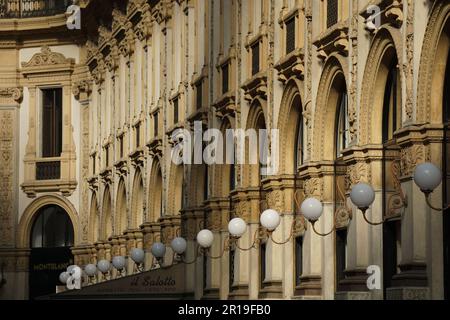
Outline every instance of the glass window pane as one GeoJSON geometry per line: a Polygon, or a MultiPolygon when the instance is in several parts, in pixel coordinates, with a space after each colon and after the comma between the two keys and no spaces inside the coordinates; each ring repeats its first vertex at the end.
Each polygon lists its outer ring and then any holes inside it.
{"type": "Polygon", "coordinates": [[[66,212],[61,208],[57,206],[48,206],[43,208],[37,213],[37,217],[32,229],[31,246],[34,248],[50,248],[72,246],[74,242],[74,233],[72,224],[70,219],[66,212]]]}

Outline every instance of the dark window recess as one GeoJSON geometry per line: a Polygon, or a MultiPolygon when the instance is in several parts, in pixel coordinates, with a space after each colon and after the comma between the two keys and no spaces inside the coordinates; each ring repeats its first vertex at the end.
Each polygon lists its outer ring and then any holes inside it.
{"type": "Polygon", "coordinates": [[[251,47],[252,53],[252,75],[253,75],[257,74],[260,70],[260,45],[258,41],[256,44],[255,44],[251,47]]]}
{"type": "Polygon", "coordinates": [[[154,123],[154,133],[155,137],[158,136],[159,132],[157,131],[159,130],[158,125],[159,124],[158,117],[158,113],[156,112],[153,117],[154,123]]]}
{"type": "Polygon", "coordinates": [[[235,268],[234,270],[235,258],[235,254],[236,254],[235,250],[230,250],[229,257],[229,290],[231,293],[234,280],[234,276],[235,268]]]}
{"type": "Polygon", "coordinates": [[[299,286],[301,282],[301,278],[303,271],[303,237],[297,237],[295,240],[295,286],[297,287],[299,286]]]}
{"type": "Polygon", "coordinates": [[[299,122],[297,126],[297,136],[295,153],[294,158],[295,156],[294,163],[294,172],[296,173],[303,162],[303,141],[304,137],[303,124],[303,120],[300,116],[299,122]]]}
{"type": "Polygon", "coordinates": [[[62,88],[56,88],[54,89],[46,89],[42,90],[42,157],[46,158],[49,157],[58,157],[61,155],[62,147],[62,88]]]}
{"type": "Polygon", "coordinates": [[[338,21],[338,0],[328,0],[327,3],[327,28],[329,28],[335,25],[338,21]]]}
{"type": "Polygon", "coordinates": [[[203,288],[204,290],[207,286],[207,279],[208,263],[207,258],[205,255],[203,258],[203,288]]]}
{"type": "Polygon", "coordinates": [[[292,18],[286,22],[286,54],[288,54],[293,51],[294,51],[296,46],[295,39],[296,35],[295,28],[295,17],[292,18]]]}
{"type": "Polygon", "coordinates": [[[336,158],[340,158],[342,155],[342,151],[347,148],[348,144],[348,136],[349,130],[347,114],[348,116],[348,99],[346,91],[345,92],[345,88],[342,94],[341,93],[337,117],[336,122],[337,131],[335,146],[336,144],[336,158]]]}
{"type": "Polygon", "coordinates": [[[136,147],[137,149],[140,145],[140,125],[138,125],[135,127],[136,141],[136,147]]]}
{"type": "Polygon", "coordinates": [[[400,221],[388,221],[383,224],[383,269],[384,295],[386,295],[386,289],[392,286],[392,278],[397,272],[397,241],[399,237],[399,233],[400,221]]]}
{"type": "Polygon", "coordinates": [[[230,164],[230,177],[229,185],[230,191],[235,190],[236,186],[235,168],[235,166],[234,164],[230,164]]]}
{"type": "Polygon", "coordinates": [[[209,179],[208,174],[209,170],[208,169],[208,165],[205,164],[204,167],[204,178],[203,195],[204,201],[206,201],[208,199],[209,195],[209,187],[208,189],[209,183],[209,179]]]}
{"type": "Polygon", "coordinates": [[[92,158],[92,162],[93,166],[92,165],[93,170],[93,174],[97,173],[96,172],[96,156],[95,154],[92,158]]]}
{"type": "Polygon", "coordinates": [[[197,109],[201,109],[203,106],[203,97],[202,82],[199,82],[196,86],[196,107],[197,109]]]}
{"type": "Polygon", "coordinates": [[[261,243],[260,248],[260,278],[261,288],[264,287],[264,283],[266,272],[266,243],[261,243]]]}
{"type": "Polygon", "coordinates": [[[340,283],[345,277],[346,259],[347,236],[347,229],[336,230],[336,240],[335,244],[336,248],[336,264],[335,266],[337,291],[341,290],[340,289],[340,283]]]}
{"type": "Polygon", "coordinates": [[[50,162],[37,162],[36,165],[36,180],[51,180],[60,179],[60,161],[52,161],[50,162]]]}
{"type": "Polygon", "coordinates": [[[106,146],[105,149],[105,163],[106,167],[109,167],[109,146],[106,146]]]}
{"type": "Polygon", "coordinates": [[[398,90],[397,83],[397,61],[395,61],[391,67],[388,76],[385,89],[383,107],[383,143],[393,139],[394,133],[398,129],[397,98],[398,100],[397,94],[398,90]]]}
{"type": "Polygon", "coordinates": [[[178,99],[175,99],[173,102],[173,123],[176,124],[179,122],[179,103],[178,99]]]}
{"type": "Polygon", "coordinates": [[[222,94],[224,94],[228,92],[229,90],[229,65],[227,62],[222,68],[222,94]]]}
{"type": "Polygon", "coordinates": [[[40,209],[32,228],[31,247],[34,248],[41,248],[45,247],[47,248],[66,247],[74,245],[74,233],[72,224],[70,218],[64,210],[57,206],[51,205],[40,209]]]}
{"type": "Polygon", "coordinates": [[[120,158],[123,158],[124,154],[124,139],[123,135],[119,137],[119,142],[120,158]]]}

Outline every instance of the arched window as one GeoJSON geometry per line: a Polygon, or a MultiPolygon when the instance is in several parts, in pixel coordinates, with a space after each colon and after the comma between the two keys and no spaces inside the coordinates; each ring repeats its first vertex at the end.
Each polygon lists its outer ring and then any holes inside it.
{"type": "Polygon", "coordinates": [[[304,129],[303,118],[300,116],[297,126],[296,142],[294,160],[294,173],[297,173],[299,167],[302,165],[304,157],[304,129]]]}
{"type": "Polygon", "coordinates": [[[48,205],[43,207],[36,213],[36,217],[33,223],[31,231],[30,245],[31,249],[29,261],[29,298],[32,299],[45,295],[55,293],[55,287],[60,284],[58,278],[60,273],[66,270],[66,268],[74,262],[71,248],[74,244],[74,230],[71,219],[65,210],[56,205],[48,205]]]}
{"type": "Polygon", "coordinates": [[[347,94],[345,88],[340,97],[339,102],[337,117],[336,121],[337,121],[336,148],[336,158],[340,158],[342,155],[342,151],[348,147],[349,137],[348,107],[348,99],[347,94]]]}
{"type": "MultiPolygon", "coordinates": [[[[334,171],[334,211],[338,210],[338,208],[345,206],[345,195],[342,191],[344,188],[344,183],[346,168],[343,158],[343,151],[348,147],[349,139],[348,105],[348,98],[345,84],[341,90],[341,91],[338,101],[335,124],[335,148],[334,171]]],[[[338,228],[335,235],[335,267],[336,291],[341,291],[341,281],[345,279],[345,271],[347,263],[347,230],[346,226],[337,226],[338,228]]]]}
{"type": "Polygon", "coordinates": [[[397,67],[397,60],[394,60],[393,64],[391,65],[387,79],[384,96],[383,111],[383,144],[390,140],[394,139],[394,133],[399,127],[401,123],[401,113],[398,107],[400,105],[399,100],[400,95],[398,83],[399,83],[399,77],[397,67]]]}
{"type": "Polygon", "coordinates": [[[34,248],[46,248],[69,247],[74,245],[74,230],[70,219],[67,213],[61,208],[55,205],[51,205],[41,208],[32,228],[31,247],[34,248]]]}
{"type": "Polygon", "coordinates": [[[265,178],[264,171],[268,164],[267,161],[269,153],[269,143],[268,139],[269,139],[268,133],[266,130],[266,126],[264,117],[261,113],[257,123],[256,131],[258,142],[258,167],[260,180],[259,178],[259,185],[264,178],[265,178]],[[264,132],[267,134],[262,134],[264,132]]]}
{"type": "Polygon", "coordinates": [[[399,158],[398,149],[395,139],[395,132],[401,127],[401,105],[400,101],[401,93],[397,59],[395,58],[387,66],[389,69],[386,81],[383,104],[383,122],[382,131],[383,153],[382,173],[383,205],[383,217],[386,219],[383,225],[383,268],[384,294],[386,294],[386,289],[392,286],[392,277],[399,272],[398,266],[401,259],[401,224],[400,215],[391,210],[390,199],[395,192],[395,185],[392,167],[397,163],[399,158]]]}

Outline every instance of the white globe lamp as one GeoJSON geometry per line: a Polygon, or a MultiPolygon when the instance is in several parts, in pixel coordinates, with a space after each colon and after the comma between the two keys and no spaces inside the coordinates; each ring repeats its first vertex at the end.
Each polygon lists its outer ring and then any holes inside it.
{"type": "Polygon", "coordinates": [[[271,209],[267,209],[262,213],[260,217],[260,221],[261,225],[267,229],[268,231],[272,231],[276,229],[279,225],[281,220],[280,217],[279,213],[275,210],[271,209]]]}
{"type": "Polygon", "coordinates": [[[239,238],[246,232],[247,226],[246,222],[243,219],[239,218],[234,218],[229,222],[228,226],[228,230],[230,234],[234,237],[239,238]]]}
{"type": "Polygon", "coordinates": [[[213,242],[214,238],[213,234],[210,230],[204,229],[205,230],[201,230],[197,235],[197,238],[196,238],[199,245],[204,248],[210,248],[213,242]]]}
{"type": "Polygon", "coordinates": [[[321,216],[323,212],[323,206],[321,202],[317,199],[312,197],[306,199],[302,202],[301,209],[302,214],[311,222],[314,222],[318,220],[321,216]]]}

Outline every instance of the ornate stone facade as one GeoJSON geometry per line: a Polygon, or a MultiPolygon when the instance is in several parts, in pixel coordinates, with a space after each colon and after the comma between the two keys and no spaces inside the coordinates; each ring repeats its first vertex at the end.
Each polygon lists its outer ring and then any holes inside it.
{"type": "MultiPolygon", "coordinates": [[[[151,245],[160,241],[168,245],[176,235],[188,240],[188,258],[197,255],[195,237],[202,228],[209,228],[216,238],[209,253],[216,257],[226,245],[228,220],[240,216],[247,224],[247,233],[237,243],[243,250],[236,249],[231,275],[228,250],[220,259],[206,259],[205,268],[199,262],[187,266],[186,292],[196,298],[369,299],[440,299],[444,297],[442,220],[436,219],[411,179],[417,165],[429,160],[442,167],[444,83],[449,46],[450,4],[445,1],[386,0],[338,1],[335,23],[330,24],[327,1],[301,0],[199,0],[121,1],[87,0],[82,2],[82,30],[65,30],[65,21],[56,17],[17,20],[17,24],[5,23],[0,29],[0,50],[0,260],[6,262],[8,273],[17,273],[0,292],[0,297],[27,298],[25,288],[31,232],[37,210],[47,205],[58,205],[67,212],[74,226],[75,242],[72,251],[77,263],[82,264],[129,253],[134,247],[145,248],[145,270],[154,267],[151,245]],[[195,121],[200,121],[203,129],[279,129],[279,166],[274,175],[262,176],[257,165],[176,165],[172,160],[175,142],[171,134],[180,127],[193,132],[195,121]],[[367,265],[383,266],[383,227],[369,226],[348,197],[352,187],[361,181],[373,185],[377,198],[368,212],[369,219],[384,219],[389,225],[399,222],[398,269],[389,288],[369,291],[365,283],[367,265]],[[36,165],[49,159],[42,159],[42,89],[62,87],[62,154],[54,160],[61,163],[61,179],[39,181],[36,177],[36,165]],[[396,125],[389,139],[385,139],[387,78],[392,70],[396,70],[396,125]],[[270,207],[281,213],[281,226],[270,235],[275,239],[288,239],[286,243],[276,245],[259,226],[260,212],[270,207]],[[313,196],[324,203],[324,214],[313,227],[300,212],[301,200],[313,196]],[[345,233],[345,262],[342,279],[336,279],[338,237],[345,233]],[[344,129],[338,129],[339,107],[344,95],[347,100],[344,129]],[[372,27],[370,9],[374,4],[380,11],[380,26],[372,27]],[[259,275],[261,260],[265,262],[266,275],[259,275]],[[337,142],[344,132],[345,142],[340,151],[337,142]],[[316,235],[332,230],[328,237],[316,235]],[[294,267],[301,258],[301,271],[294,267]]],[[[169,246],[165,258],[171,262],[174,254],[169,246]]],[[[446,202],[435,192],[433,202],[446,202]]],[[[269,141],[269,150],[275,150],[277,141],[269,141]]],[[[127,273],[137,271],[129,260],[127,273]]],[[[245,159],[252,154],[246,147],[245,159]]]]}

